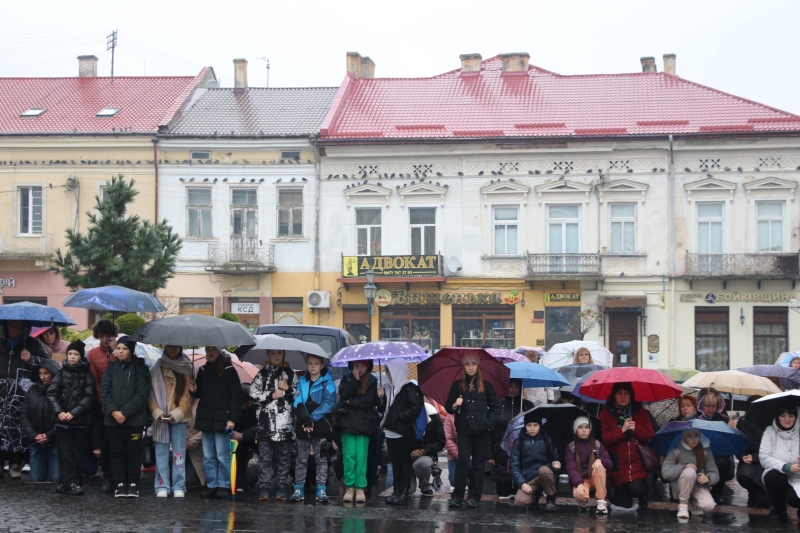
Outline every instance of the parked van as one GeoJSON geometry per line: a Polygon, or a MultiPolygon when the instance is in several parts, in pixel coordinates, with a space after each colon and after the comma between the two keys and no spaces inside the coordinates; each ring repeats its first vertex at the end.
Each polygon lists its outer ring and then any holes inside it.
{"type": "Polygon", "coordinates": [[[305,325],[291,325],[271,324],[258,326],[255,335],[261,335],[272,334],[284,337],[293,338],[319,345],[331,358],[341,349],[347,346],[356,344],[354,337],[344,329],[334,327],[305,325]]]}

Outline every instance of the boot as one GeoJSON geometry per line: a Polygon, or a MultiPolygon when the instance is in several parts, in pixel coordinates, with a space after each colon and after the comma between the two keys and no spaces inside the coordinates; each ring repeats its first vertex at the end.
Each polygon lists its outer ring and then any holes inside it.
{"type": "Polygon", "coordinates": [[[402,503],[401,498],[403,490],[400,486],[394,485],[392,494],[386,498],[386,503],[392,505],[396,505],[402,503]]]}
{"type": "Polygon", "coordinates": [[[545,512],[555,512],[556,510],[556,495],[549,495],[546,498],[545,512]]]}
{"type": "Polygon", "coordinates": [[[111,493],[112,491],[112,482],[111,477],[112,476],[108,475],[104,476],[101,489],[101,492],[106,493],[111,493]]]}
{"type": "Polygon", "coordinates": [[[301,485],[294,485],[294,490],[290,498],[290,502],[300,502],[304,500],[304,487],[301,485]]]}
{"type": "Polygon", "coordinates": [[[355,490],[355,499],[356,503],[366,503],[366,498],[365,493],[363,489],[360,488],[355,490]]]}
{"type": "Polygon", "coordinates": [[[328,503],[329,501],[327,494],[325,485],[318,485],[316,491],[316,500],[321,503],[328,503]]]}
{"type": "MultiPolygon", "coordinates": [[[[343,502],[348,503],[350,503],[354,501],[356,491],[352,488],[347,488],[343,497],[343,502]]],[[[363,490],[362,493],[363,495],[363,490]]]]}

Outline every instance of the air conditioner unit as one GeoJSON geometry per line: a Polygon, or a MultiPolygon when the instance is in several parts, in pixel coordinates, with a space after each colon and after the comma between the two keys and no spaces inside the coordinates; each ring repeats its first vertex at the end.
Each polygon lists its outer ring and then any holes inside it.
{"type": "Polygon", "coordinates": [[[315,309],[330,308],[331,302],[331,291],[309,291],[307,294],[307,304],[310,309],[315,309]]]}

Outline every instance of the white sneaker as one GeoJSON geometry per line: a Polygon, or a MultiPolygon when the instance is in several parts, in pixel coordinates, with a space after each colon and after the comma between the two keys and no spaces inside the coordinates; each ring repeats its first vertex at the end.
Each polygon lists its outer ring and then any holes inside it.
{"type": "Polygon", "coordinates": [[[606,500],[597,500],[597,504],[596,513],[598,515],[607,515],[608,513],[607,504],[606,500]]]}
{"type": "Polygon", "coordinates": [[[159,498],[167,498],[168,496],[168,491],[164,490],[160,490],[156,492],[156,497],[159,498]]]}
{"type": "Polygon", "coordinates": [[[175,490],[173,493],[173,497],[176,498],[184,498],[185,496],[185,491],[181,490],[175,490]]]}
{"type": "Polygon", "coordinates": [[[689,513],[689,509],[687,504],[679,504],[677,514],[677,518],[682,519],[687,519],[690,517],[689,513]]]}

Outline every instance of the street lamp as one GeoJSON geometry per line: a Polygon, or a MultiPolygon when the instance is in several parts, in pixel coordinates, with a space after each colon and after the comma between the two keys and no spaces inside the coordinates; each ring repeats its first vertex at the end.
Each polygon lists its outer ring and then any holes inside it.
{"type": "Polygon", "coordinates": [[[646,332],[647,320],[648,318],[645,310],[643,309],[641,317],[643,329],[644,336],[648,335],[647,334],[646,332]]]}
{"type": "Polygon", "coordinates": [[[376,296],[377,290],[377,286],[373,282],[375,277],[375,273],[370,268],[365,274],[366,279],[366,283],[364,287],[364,295],[368,303],[369,312],[369,316],[374,316],[374,301],[376,296]]]}

